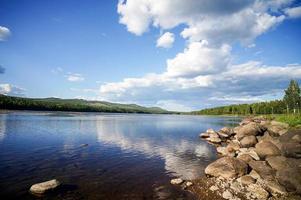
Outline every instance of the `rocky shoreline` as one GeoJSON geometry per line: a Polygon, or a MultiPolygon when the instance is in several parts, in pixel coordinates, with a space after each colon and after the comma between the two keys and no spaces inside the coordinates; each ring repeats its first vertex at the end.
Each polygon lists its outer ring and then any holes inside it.
{"type": "MultiPolygon", "coordinates": [[[[216,146],[220,158],[207,166],[205,170],[206,177],[202,179],[194,181],[194,185],[189,190],[195,193],[207,193],[211,199],[257,199],[261,200],[272,199],[301,199],[301,130],[293,130],[287,124],[275,121],[268,120],[262,117],[245,118],[237,127],[233,128],[225,127],[218,131],[209,128],[205,133],[200,134],[201,138],[216,146]]],[[[202,194],[201,199],[205,198],[206,194],[202,194]]]]}

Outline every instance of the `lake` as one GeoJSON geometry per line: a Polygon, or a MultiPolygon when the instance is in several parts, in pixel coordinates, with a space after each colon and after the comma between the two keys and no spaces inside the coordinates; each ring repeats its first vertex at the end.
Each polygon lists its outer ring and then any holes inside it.
{"type": "Polygon", "coordinates": [[[60,190],[43,197],[43,199],[158,199],[193,199],[192,195],[182,191],[178,187],[170,185],[170,179],[177,177],[189,180],[197,178],[204,175],[204,168],[211,162],[216,159],[216,149],[199,138],[199,133],[205,131],[209,128],[219,129],[225,126],[235,126],[240,119],[232,117],[214,117],[202,116],[168,115],[120,114],[85,113],[49,112],[1,112],[0,120],[0,199],[35,199],[39,198],[27,192],[32,184],[49,180],[55,178],[60,180],[63,184],[60,190]]]}

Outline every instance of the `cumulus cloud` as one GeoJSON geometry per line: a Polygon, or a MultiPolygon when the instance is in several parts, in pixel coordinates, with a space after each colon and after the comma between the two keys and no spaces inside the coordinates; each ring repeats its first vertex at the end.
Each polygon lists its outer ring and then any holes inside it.
{"type": "Polygon", "coordinates": [[[0,41],[4,41],[9,37],[11,33],[9,29],[7,27],[1,26],[0,27],[0,41]]]}
{"type": "Polygon", "coordinates": [[[298,7],[290,8],[285,9],[285,13],[291,18],[297,18],[301,17],[301,6],[298,7]]]}
{"type": "MultiPolygon", "coordinates": [[[[184,25],[180,34],[187,42],[187,46],[173,58],[167,59],[166,64],[166,70],[157,74],[151,73],[139,78],[126,78],[119,82],[106,83],[100,86],[100,95],[103,99],[117,101],[134,101],[145,104],[160,106],[173,110],[172,107],[183,110],[191,108],[202,107],[232,103],[257,101],[268,98],[267,94],[271,96],[281,93],[290,78],[301,80],[301,65],[269,66],[257,61],[251,61],[234,65],[232,59],[231,46],[238,43],[246,47],[256,47],[255,39],[275,27],[286,19],[298,17],[300,12],[299,7],[291,8],[295,0],[248,0],[244,1],[236,0],[167,0],[163,1],[149,0],[120,0],[118,4],[118,12],[120,16],[120,23],[125,25],[128,31],[140,36],[151,27],[158,28],[163,31],[171,29],[180,25],[184,25]]],[[[157,40],[157,46],[169,47],[171,40],[167,38],[168,31],[157,40]]]]}
{"type": "Polygon", "coordinates": [[[20,87],[16,86],[6,83],[4,84],[0,84],[0,94],[8,95],[13,96],[24,96],[25,89],[24,89],[20,87]]]}
{"type": "Polygon", "coordinates": [[[161,36],[158,38],[156,46],[158,47],[167,48],[171,48],[174,42],[175,38],[174,39],[174,34],[169,32],[164,33],[162,36],[161,36]]]}
{"type": "Polygon", "coordinates": [[[5,72],[5,68],[0,65],[0,74],[6,73],[5,72]]]}
{"type": "Polygon", "coordinates": [[[83,77],[84,76],[78,73],[68,73],[68,75],[66,75],[67,80],[71,82],[80,82],[85,80],[85,78],[83,77]]]}
{"type": "Polygon", "coordinates": [[[190,43],[188,47],[181,53],[177,54],[175,58],[167,60],[167,74],[170,76],[197,76],[203,74],[208,74],[215,73],[219,72],[225,68],[226,68],[230,61],[230,55],[231,47],[228,45],[223,45],[219,48],[213,48],[209,46],[207,41],[203,40],[202,42],[194,42],[190,43]]]}

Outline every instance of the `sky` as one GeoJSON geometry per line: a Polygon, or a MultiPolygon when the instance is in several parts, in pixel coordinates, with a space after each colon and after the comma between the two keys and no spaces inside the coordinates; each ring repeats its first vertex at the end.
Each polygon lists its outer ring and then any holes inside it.
{"type": "Polygon", "coordinates": [[[301,82],[301,0],[295,0],[154,0],[122,0],[118,1],[108,0],[42,0],[0,0],[0,93],[13,96],[38,97],[78,98],[90,100],[101,100],[122,103],[134,103],[145,106],[158,106],[169,110],[188,111],[217,106],[241,103],[247,103],[279,99],[283,97],[283,93],[291,78],[301,82]]]}

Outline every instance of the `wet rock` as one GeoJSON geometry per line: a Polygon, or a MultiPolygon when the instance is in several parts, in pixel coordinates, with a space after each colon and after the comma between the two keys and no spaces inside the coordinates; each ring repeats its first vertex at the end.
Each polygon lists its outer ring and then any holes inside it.
{"type": "Polygon", "coordinates": [[[175,178],[176,179],[173,179],[169,182],[173,185],[178,185],[184,182],[181,178],[175,178]]]}
{"type": "Polygon", "coordinates": [[[271,142],[267,141],[262,141],[258,143],[255,146],[255,152],[257,153],[259,157],[264,159],[265,157],[270,156],[274,156],[281,155],[281,152],[278,147],[271,142]]]}
{"type": "Polygon", "coordinates": [[[254,122],[251,122],[243,126],[240,126],[237,130],[236,128],[237,133],[236,131],[236,137],[239,141],[240,140],[245,137],[247,136],[251,136],[251,135],[255,136],[260,134],[262,131],[259,126],[259,125],[254,122]]]}
{"type": "Polygon", "coordinates": [[[262,179],[269,180],[274,180],[275,170],[272,169],[266,162],[267,161],[251,161],[248,163],[250,167],[258,173],[262,179]]]}
{"type": "Polygon", "coordinates": [[[80,147],[87,147],[89,145],[87,144],[81,144],[80,147]]]}
{"type": "Polygon", "coordinates": [[[255,184],[250,184],[247,188],[247,189],[251,194],[250,196],[255,198],[256,199],[260,200],[264,200],[268,199],[269,195],[270,194],[259,185],[255,184]]]}
{"type": "Polygon", "coordinates": [[[242,185],[247,185],[252,184],[256,182],[256,178],[255,180],[252,176],[248,175],[244,175],[246,176],[243,176],[237,179],[238,182],[244,184],[242,185]]]}
{"type": "Polygon", "coordinates": [[[231,136],[221,131],[218,131],[217,134],[218,134],[220,138],[227,138],[231,136]]]}
{"type": "Polygon", "coordinates": [[[210,137],[206,139],[208,141],[212,143],[220,143],[223,141],[218,137],[211,137],[210,135],[210,137]]]}
{"type": "Polygon", "coordinates": [[[52,180],[51,180],[44,182],[38,183],[31,186],[30,191],[31,193],[36,194],[42,194],[48,191],[56,189],[59,185],[60,187],[60,182],[58,180],[54,179],[52,180]]]}
{"type": "Polygon", "coordinates": [[[229,136],[233,135],[234,133],[232,128],[226,127],[224,127],[219,131],[222,132],[228,135],[229,136]]]}
{"type": "Polygon", "coordinates": [[[254,160],[250,155],[246,154],[240,154],[237,158],[247,163],[248,163],[253,160],[254,160]]]}
{"type": "Polygon", "coordinates": [[[205,133],[201,133],[199,136],[202,138],[209,138],[210,136],[210,134],[206,132],[205,133]]]}
{"type": "Polygon", "coordinates": [[[228,157],[223,157],[215,161],[207,166],[205,170],[205,173],[209,175],[217,177],[220,176],[226,178],[234,178],[239,177],[247,173],[247,171],[248,167],[246,163],[236,158],[231,157],[227,156],[228,157]]]}
{"type": "Polygon", "coordinates": [[[225,199],[231,199],[229,200],[233,199],[234,196],[233,195],[230,191],[227,190],[223,192],[222,197],[225,199]]]}
{"type": "Polygon", "coordinates": [[[247,148],[255,146],[255,145],[257,142],[257,140],[255,136],[251,135],[252,136],[247,136],[241,139],[240,141],[241,147],[246,148],[247,148]]]}

